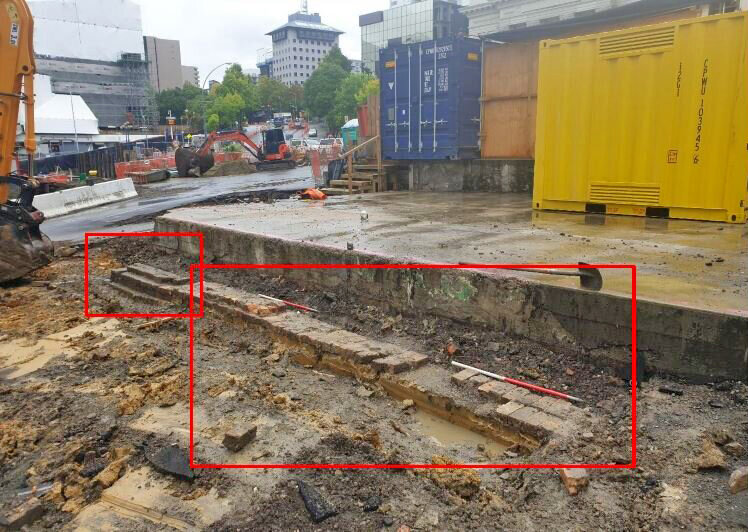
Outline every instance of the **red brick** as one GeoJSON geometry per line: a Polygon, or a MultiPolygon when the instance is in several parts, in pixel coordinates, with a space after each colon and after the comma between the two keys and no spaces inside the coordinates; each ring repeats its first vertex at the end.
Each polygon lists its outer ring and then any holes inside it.
{"type": "Polygon", "coordinates": [[[507,393],[503,396],[505,400],[510,401],[519,402],[523,402],[522,399],[528,396],[531,392],[521,387],[513,386],[513,389],[507,393]]]}
{"type": "Polygon", "coordinates": [[[529,423],[549,433],[557,432],[563,424],[563,420],[542,411],[539,411],[532,416],[529,423]]]}
{"type": "Polygon", "coordinates": [[[515,412],[526,407],[519,403],[512,402],[508,402],[500,406],[496,410],[497,414],[501,416],[509,416],[515,412]]]}
{"type": "Polygon", "coordinates": [[[541,397],[536,407],[543,411],[558,417],[564,418],[572,414],[577,409],[572,404],[564,400],[547,396],[545,397],[541,397]]]}
{"type": "Polygon", "coordinates": [[[463,384],[478,373],[474,371],[468,369],[464,369],[459,372],[452,375],[451,380],[456,384],[463,384]]]}
{"type": "Polygon", "coordinates": [[[570,495],[575,496],[589,484],[589,477],[586,469],[575,468],[577,469],[560,469],[559,472],[560,477],[570,495]]]}
{"type": "Polygon", "coordinates": [[[503,399],[503,395],[514,389],[514,386],[508,384],[497,380],[493,380],[489,382],[482,385],[478,388],[479,392],[487,395],[495,399],[503,399]]]}
{"type": "Polygon", "coordinates": [[[373,362],[374,367],[388,373],[394,374],[417,368],[427,363],[428,357],[418,353],[410,351],[405,351],[398,354],[375,360],[373,362]]]}
{"type": "Polygon", "coordinates": [[[480,374],[479,374],[470,378],[468,381],[472,386],[478,387],[489,382],[490,382],[490,378],[480,374]]]}

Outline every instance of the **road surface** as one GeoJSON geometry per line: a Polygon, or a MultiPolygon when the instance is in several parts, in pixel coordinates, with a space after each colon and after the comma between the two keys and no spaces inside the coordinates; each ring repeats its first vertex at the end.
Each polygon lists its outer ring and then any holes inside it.
{"type": "Polygon", "coordinates": [[[134,224],[127,222],[137,218],[146,218],[168,210],[199,202],[228,196],[239,193],[267,190],[289,191],[315,186],[309,166],[290,170],[275,170],[240,176],[184,179],[174,178],[161,183],[156,183],[140,188],[141,196],[136,198],[75,213],[46,221],[42,226],[43,232],[56,242],[82,240],[85,232],[100,232],[147,231],[153,227],[152,220],[142,220],[134,224]]]}

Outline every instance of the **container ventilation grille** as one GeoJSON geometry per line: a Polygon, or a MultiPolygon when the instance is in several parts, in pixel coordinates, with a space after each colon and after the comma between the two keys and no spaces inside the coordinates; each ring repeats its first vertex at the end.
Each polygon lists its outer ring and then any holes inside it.
{"type": "Polygon", "coordinates": [[[668,27],[628,33],[621,35],[613,35],[601,37],[599,41],[599,54],[604,57],[627,55],[633,55],[646,53],[659,52],[665,49],[673,47],[675,43],[675,27],[668,27]]]}
{"type": "Polygon", "coordinates": [[[660,185],[620,183],[593,183],[590,187],[590,203],[613,204],[628,204],[650,206],[656,206],[660,205],[660,185]]]}

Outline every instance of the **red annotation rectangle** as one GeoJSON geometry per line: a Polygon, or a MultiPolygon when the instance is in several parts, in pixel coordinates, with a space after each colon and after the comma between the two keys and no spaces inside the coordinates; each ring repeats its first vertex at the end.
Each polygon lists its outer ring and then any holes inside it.
{"type": "Polygon", "coordinates": [[[562,468],[575,469],[635,469],[637,465],[636,445],[637,409],[636,394],[637,380],[636,330],[637,326],[636,307],[636,266],[624,264],[604,265],[582,265],[578,264],[542,265],[482,264],[292,264],[230,264],[208,265],[202,264],[190,266],[191,271],[200,270],[202,279],[202,272],[207,269],[275,269],[279,270],[302,269],[425,269],[497,270],[549,269],[570,270],[590,269],[601,270],[630,270],[631,276],[631,399],[632,403],[631,444],[631,463],[627,464],[449,464],[257,464],[207,464],[195,462],[194,419],[195,329],[195,320],[190,318],[189,337],[190,348],[189,357],[189,450],[190,466],[195,469],[403,469],[558,469],[562,468]]]}
{"type": "Polygon", "coordinates": [[[204,259],[204,239],[202,233],[178,232],[110,233],[103,232],[99,233],[85,233],[84,238],[84,314],[86,318],[178,318],[191,319],[203,317],[204,276],[200,269],[199,302],[199,311],[195,313],[194,278],[194,270],[192,266],[189,271],[190,279],[190,290],[189,313],[94,313],[90,311],[89,246],[89,239],[94,238],[157,238],[161,237],[178,238],[197,238],[199,242],[199,261],[202,266],[204,259]]]}

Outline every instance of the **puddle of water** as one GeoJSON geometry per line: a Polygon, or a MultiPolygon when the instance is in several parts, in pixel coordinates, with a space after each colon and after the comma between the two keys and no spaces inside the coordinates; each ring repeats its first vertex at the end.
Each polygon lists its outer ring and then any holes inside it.
{"type": "Polygon", "coordinates": [[[474,448],[480,444],[484,446],[486,451],[501,455],[508,447],[507,445],[497,442],[479,434],[432,415],[420,409],[416,409],[414,413],[414,417],[420,424],[421,432],[433,439],[443,446],[447,447],[452,446],[470,446],[474,448]]]}

